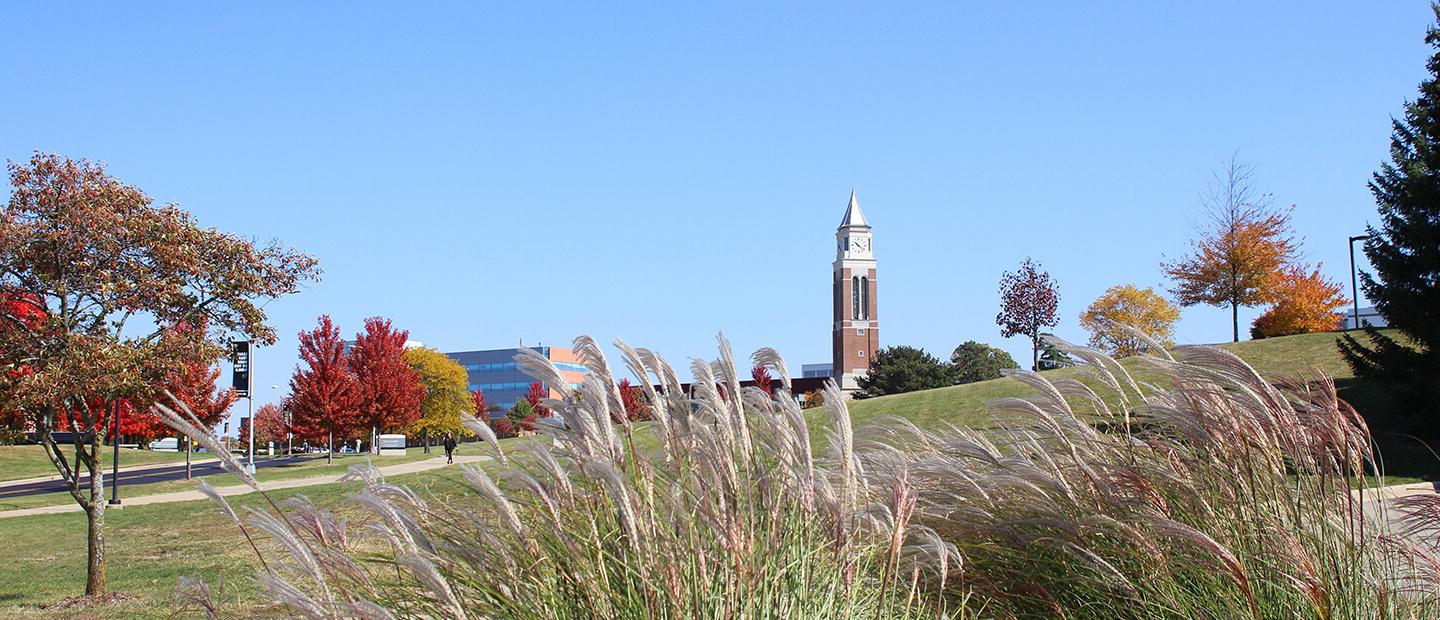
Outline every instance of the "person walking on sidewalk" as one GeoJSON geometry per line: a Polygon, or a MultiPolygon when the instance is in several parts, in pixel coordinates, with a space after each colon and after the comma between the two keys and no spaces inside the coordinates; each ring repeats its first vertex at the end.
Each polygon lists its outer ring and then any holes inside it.
{"type": "Polygon", "coordinates": [[[457,444],[453,434],[451,433],[447,433],[444,438],[443,443],[446,453],[447,463],[453,463],[453,454],[457,444]]]}

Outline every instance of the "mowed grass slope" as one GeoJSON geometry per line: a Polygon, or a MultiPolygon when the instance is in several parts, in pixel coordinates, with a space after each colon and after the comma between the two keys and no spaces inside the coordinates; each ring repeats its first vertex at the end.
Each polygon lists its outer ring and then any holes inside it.
{"type": "MultiPolygon", "coordinates": [[[[924,428],[933,428],[946,423],[984,427],[988,420],[985,411],[986,403],[997,398],[1026,396],[1034,391],[1012,377],[856,401],[850,407],[857,428],[867,421],[884,416],[896,416],[905,418],[924,428]]],[[[1308,374],[1321,371],[1338,380],[1349,380],[1354,376],[1336,348],[1339,333],[1319,333],[1222,344],[1220,348],[1235,353],[1263,374],[1278,376],[1308,374]]],[[[1078,368],[1067,368],[1043,372],[1050,379],[1079,378],[1101,393],[1102,397],[1108,396],[1078,368]]],[[[1127,358],[1121,362],[1129,371],[1141,376],[1148,374],[1143,362],[1127,358]]]]}
{"type": "MultiPolygon", "coordinates": [[[[1383,387],[1355,377],[1336,345],[1342,333],[1330,332],[1220,344],[1220,348],[1234,353],[1266,377],[1314,377],[1321,372],[1335,380],[1341,397],[1352,404],[1366,418],[1382,456],[1390,483],[1440,480],[1440,462],[1434,441],[1427,442],[1397,431],[1391,421],[1391,403],[1383,387]]],[[[905,418],[922,428],[940,428],[948,424],[963,425],[981,429],[995,423],[986,412],[986,403],[1002,397],[1022,397],[1032,394],[1033,390],[1014,378],[1002,378],[989,381],[854,401],[850,406],[855,427],[862,430],[867,424],[879,424],[889,417],[905,418]]],[[[1109,400],[1106,391],[1080,369],[1066,368],[1042,373],[1051,379],[1079,378],[1109,400]]],[[[1127,358],[1121,364],[1143,381],[1153,375],[1142,361],[1127,358]]]]}

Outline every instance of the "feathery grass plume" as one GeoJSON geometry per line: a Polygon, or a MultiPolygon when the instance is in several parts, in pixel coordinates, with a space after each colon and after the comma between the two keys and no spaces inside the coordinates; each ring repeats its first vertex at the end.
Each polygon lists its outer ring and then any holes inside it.
{"type": "Polygon", "coordinates": [[[598,377],[597,387],[603,386],[603,393],[605,397],[605,407],[596,411],[611,412],[619,411],[619,418],[625,419],[623,401],[619,392],[618,385],[611,372],[607,361],[602,349],[592,337],[582,335],[572,340],[572,346],[581,364],[585,365],[591,375],[598,377]]]}
{"type": "Polygon", "coordinates": [[[507,457],[490,425],[481,421],[474,416],[467,413],[461,412],[461,422],[464,427],[472,431],[484,441],[489,444],[494,451],[497,459],[503,466],[508,464],[507,457]]]}
{"type": "Polygon", "coordinates": [[[840,488],[841,494],[839,498],[846,512],[853,511],[857,502],[858,482],[857,460],[854,453],[854,435],[846,396],[833,380],[826,380],[824,390],[824,408],[831,423],[827,433],[832,452],[832,457],[839,468],[840,488]]]}
{"type": "Polygon", "coordinates": [[[526,530],[519,517],[514,506],[482,468],[462,464],[460,468],[463,473],[465,481],[478,491],[495,507],[502,524],[518,538],[523,540],[528,538],[526,530]]]}
{"type": "Polygon", "coordinates": [[[258,484],[228,449],[225,449],[211,433],[205,430],[203,425],[185,403],[165,389],[165,394],[184,415],[158,401],[152,407],[162,423],[196,442],[218,458],[224,468],[253,489],[259,490],[258,484]]]}
{"type": "Polygon", "coordinates": [[[220,605],[215,601],[212,591],[201,574],[197,573],[192,575],[179,577],[177,581],[177,601],[182,611],[188,611],[192,608],[198,608],[207,620],[214,620],[220,617],[219,613],[220,605]]]}
{"type": "MultiPolygon", "coordinates": [[[[734,388],[740,373],[723,347],[717,363],[696,361],[692,394],[683,394],[673,368],[650,350],[617,345],[659,416],[618,439],[613,377],[592,341],[577,341],[592,375],[554,408],[569,428],[555,433],[556,445],[528,444],[495,474],[514,495],[508,497],[485,471],[462,467],[467,488],[443,502],[361,473],[367,489],[346,501],[369,512],[355,534],[305,501],[285,504],[294,517],[262,527],[285,551],[259,583],[296,614],[316,617],[384,612],[397,616],[538,618],[850,617],[863,619],[955,617],[1180,618],[1440,618],[1439,500],[1409,500],[1415,509],[1402,513],[1352,496],[1347,485],[1371,463],[1369,430],[1326,378],[1266,379],[1232,356],[1184,348],[1120,364],[1092,349],[1063,349],[1084,363],[1076,380],[1021,374],[1029,398],[995,400],[984,428],[925,427],[883,416],[857,442],[844,396],[831,381],[825,393],[829,456],[815,457],[808,420],[795,401],[734,388]],[[339,595],[321,592],[315,573],[339,595]],[[756,457],[745,463],[746,441],[756,457]]],[[[764,349],[751,358],[785,376],[779,355],[764,349]]]]}
{"type": "Polygon", "coordinates": [[[445,615],[451,618],[464,619],[468,618],[463,605],[456,598],[448,582],[436,569],[435,565],[423,556],[412,554],[407,554],[397,559],[397,563],[409,570],[411,574],[427,587],[437,600],[443,604],[445,615]]]}

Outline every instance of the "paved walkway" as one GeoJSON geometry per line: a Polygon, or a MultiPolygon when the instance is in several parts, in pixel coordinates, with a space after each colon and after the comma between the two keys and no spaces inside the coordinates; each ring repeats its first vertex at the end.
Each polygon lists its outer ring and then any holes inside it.
{"type": "MultiPolygon", "coordinates": [[[[197,490],[189,490],[138,496],[123,499],[122,508],[141,505],[204,500],[208,498],[197,490]]],[[[344,476],[344,472],[312,477],[261,482],[260,486],[266,491],[336,483],[344,476]]],[[[436,458],[380,467],[380,472],[386,477],[430,470],[448,466],[442,455],[436,458]]],[[[72,501],[63,504],[18,510],[0,511],[0,519],[26,516],[81,512],[80,506],[72,501]]],[[[251,487],[242,485],[216,487],[215,489],[221,496],[235,496],[255,492],[251,487]]],[[[488,461],[492,457],[476,455],[455,455],[456,464],[488,461]]]]}
{"type": "MultiPolygon", "coordinates": [[[[0,481],[0,489],[15,486],[21,486],[61,480],[61,475],[57,473],[44,476],[22,479],[16,479],[0,481]]],[[[143,465],[125,465],[122,471],[123,474],[178,466],[183,469],[184,461],[177,462],[171,462],[155,463],[143,465]]],[[[191,462],[192,467],[216,462],[220,459],[213,457],[193,458],[191,462]]],[[[108,474],[110,470],[108,465],[109,461],[105,460],[106,466],[103,470],[108,474]]],[[[206,453],[198,453],[202,456],[206,453]]]]}

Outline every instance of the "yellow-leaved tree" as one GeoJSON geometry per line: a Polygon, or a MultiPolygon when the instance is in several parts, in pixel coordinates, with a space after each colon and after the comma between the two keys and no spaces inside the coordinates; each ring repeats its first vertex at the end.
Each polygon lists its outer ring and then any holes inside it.
{"type": "Polygon", "coordinates": [[[1337,310],[1350,303],[1348,296],[1344,295],[1342,285],[1335,281],[1322,275],[1319,264],[1309,272],[1303,265],[1291,265],[1286,267],[1274,291],[1275,304],[1253,322],[1251,332],[1253,338],[1260,338],[1336,330],[1343,317],[1337,310]]]}
{"type": "Polygon", "coordinates": [[[465,368],[436,349],[425,347],[417,347],[404,351],[405,361],[419,373],[425,396],[421,403],[420,417],[412,427],[413,432],[421,436],[427,452],[432,438],[439,438],[448,433],[454,433],[457,437],[474,435],[461,424],[462,413],[475,415],[474,399],[468,390],[468,374],[465,368]]]}
{"type": "Polygon", "coordinates": [[[1092,347],[1103,350],[1117,358],[1139,354],[1147,348],[1145,340],[1121,326],[1128,326],[1166,346],[1172,345],[1174,326],[1180,316],[1180,310],[1151,288],[1140,289],[1130,283],[1111,287],[1080,314],[1080,324],[1092,334],[1089,342],[1092,347]]]}

